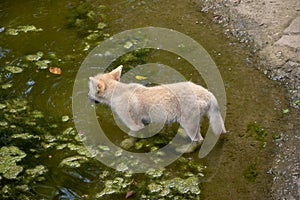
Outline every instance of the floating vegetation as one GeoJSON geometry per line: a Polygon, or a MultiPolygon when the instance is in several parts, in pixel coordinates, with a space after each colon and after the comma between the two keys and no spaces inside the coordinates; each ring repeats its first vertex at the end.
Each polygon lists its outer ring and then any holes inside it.
{"type": "Polygon", "coordinates": [[[35,64],[38,68],[39,69],[47,69],[49,64],[52,62],[48,60],[39,60],[35,62],[35,64]]]}
{"type": "Polygon", "coordinates": [[[135,144],[136,139],[132,137],[130,137],[125,139],[121,142],[120,146],[124,149],[128,150],[134,146],[135,144]]]}
{"type": "Polygon", "coordinates": [[[14,134],[11,136],[12,138],[17,139],[17,138],[26,140],[27,139],[34,139],[32,138],[36,139],[40,139],[40,137],[35,135],[32,135],[28,133],[21,133],[17,134],[14,134]]]}
{"type": "MultiPolygon", "coordinates": [[[[91,153],[81,143],[77,133],[73,127],[66,128],[64,131],[57,133],[51,130],[53,126],[49,126],[50,122],[46,120],[44,115],[41,111],[35,110],[31,110],[27,101],[19,99],[9,99],[11,100],[0,101],[0,145],[2,146],[0,150],[0,199],[10,199],[14,197],[25,195],[30,195],[32,189],[32,185],[40,183],[47,180],[46,176],[48,172],[49,163],[47,161],[52,158],[52,150],[59,151],[63,150],[63,154],[56,167],[65,168],[76,168],[80,167],[82,163],[90,162],[92,157],[91,153]],[[44,157],[48,154],[47,159],[39,159],[37,162],[36,158],[40,158],[44,157]]],[[[66,116],[61,117],[66,119],[66,116]]]]}
{"type": "Polygon", "coordinates": [[[7,83],[2,85],[1,84],[1,88],[5,90],[11,88],[13,85],[9,83],[7,83]]]}
{"type": "Polygon", "coordinates": [[[26,58],[28,61],[38,61],[43,57],[44,53],[40,51],[35,54],[27,55],[26,58]]]}
{"type": "Polygon", "coordinates": [[[23,167],[19,165],[16,163],[20,161],[27,155],[17,147],[13,146],[5,146],[0,149],[0,155],[1,159],[0,160],[0,174],[2,174],[4,178],[11,179],[16,179],[19,173],[20,173],[23,171],[23,167]]]}
{"type": "Polygon", "coordinates": [[[97,29],[100,29],[101,30],[105,28],[106,26],[107,28],[107,24],[102,22],[99,22],[97,25],[97,29]]]}
{"type": "Polygon", "coordinates": [[[187,198],[188,199],[197,199],[197,197],[200,193],[199,184],[199,179],[196,177],[191,177],[184,179],[177,177],[172,179],[155,183],[151,183],[148,187],[149,192],[151,193],[151,197],[161,198],[164,197],[170,199],[183,197],[183,196],[187,198]]]}
{"type": "Polygon", "coordinates": [[[70,117],[67,115],[63,116],[62,117],[62,122],[66,122],[70,120],[70,117]]]}
{"type": "MultiPolygon", "coordinates": [[[[40,51],[35,54],[32,54],[28,55],[25,57],[27,61],[32,62],[39,68],[37,69],[47,69],[52,62],[50,60],[44,59],[42,61],[42,59],[44,55],[44,53],[40,51]]],[[[52,54],[48,56],[51,57],[55,60],[56,57],[53,57],[54,54],[52,54]]]]}
{"type": "Polygon", "coordinates": [[[37,166],[31,169],[28,169],[25,171],[27,175],[33,179],[45,174],[45,173],[49,171],[48,170],[45,166],[41,165],[37,165],[37,166]]]}
{"type": "MultiPolygon", "coordinates": [[[[102,198],[110,195],[117,194],[124,194],[124,198],[125,197],[132,193],[139,199],[199,199],[199,194],[201,193],[199,180],[201,177],[199,174],[203,172],[204,167],[199,167],[200,171],[195,170],[193,174],[192,170],[194,163],[188,159],[181,157],[180,161],[176,161],[177,164],[186,164],[184,169],[190,171],[189,176],[183,175],[182,171],[184,171],[181,167],[177,170],[180,170],[180,173],[176,174],[171,173],[168,169],[164,168],[160,169],[150,169],[143,175],[134,175],[128,174],[124,171],[118,174],[115,178],[106,180],[105,183],[105,188],[99,193],[95,195],[95,198],[102,198]]],[[[110,173],[108,171],[104,171],[99,177],[102,179],[106,179],[110,177],[110,173]]]]}
{"type": "Polygon", "coordinates": [[[22,68],[14,66],[6,66],[5,69],[10,72],[13,73],[20,73],[24,70],[22,68]]]}
{"type": "Polygon", "coordinates": [[[83,156],[71,156],[73,157],[69,157],[64,159],[60,162],[59,167],[68,167],[77,168],[81,166],[81,164],[88,161],[88,158],[87,158],[83,156]]]}
{"type": "Polygon", "coordinates": [[[6,105],[4,104],[0,104],[0,110],[6,108],[6,105]]]}
{"type": "Polygon", "coordinates": [[[40,32],[44,30],[41,28],[36,28],[35,26],[31,25],[26,25],[24,26],[19,26],[16,28],[8,28],[5,33],[8,35],[16,36],[17,35],[21,32],[25,33],[30,32],[40,32]]]}
{"type": "Polygon", "coordinates": [[[117,177],[112,180],[109,180],[105,181],[105,189],[101,192],[95,195],[97,196],[94,197],[99,198],[100,198],[106,195],[108,195],[122,193],[124,192],[124,189],[128,188],[132,183],[132,181],[127,180],[121,177],[117,177]]]}

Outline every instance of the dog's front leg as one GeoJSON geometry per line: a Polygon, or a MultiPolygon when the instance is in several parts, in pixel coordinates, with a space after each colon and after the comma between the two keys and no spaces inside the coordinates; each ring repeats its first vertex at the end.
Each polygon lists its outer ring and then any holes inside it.
{"type": "Polygon", "coordinates": [[[120,118],[127,127],[132,131],[136,132],[144,128],[144,125],[141,120],[140,120],[129,112],[130,111],[120,111],[122,112],[118,112],[118,114],[120,118]]]}

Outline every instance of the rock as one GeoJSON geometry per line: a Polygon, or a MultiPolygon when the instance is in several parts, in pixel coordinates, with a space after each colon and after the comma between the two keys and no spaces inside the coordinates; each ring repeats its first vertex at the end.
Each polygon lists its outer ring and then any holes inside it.
{"type": "Polygon", "coordinates": [[[283,35],[275,44],[282,46],[287,46],[292,48],[293,50],[300,51],[300,35],[283,35]]]}
{"type": "Polygon", "coordinates": [[[283,33],[287,35],[296,34],[300,34],[300,16],[296,17],[288,27],[288,28],[285,29],[283,33]]]}

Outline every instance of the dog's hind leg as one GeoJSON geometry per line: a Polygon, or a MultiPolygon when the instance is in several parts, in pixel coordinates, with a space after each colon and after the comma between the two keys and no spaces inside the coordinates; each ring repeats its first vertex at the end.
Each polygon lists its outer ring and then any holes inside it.
{"type": "Polygon", "coordinates": [[[194,123],[196,122],[190,119],[186,119],[188,120],[184,120],[180,122],[181,127],[185,130],[186,134],[189,136],[192,141],[196,141],[201,142],[203,140],[203,136],[202,138],[200,131],[200,127],[199,123],[194,123]]]}

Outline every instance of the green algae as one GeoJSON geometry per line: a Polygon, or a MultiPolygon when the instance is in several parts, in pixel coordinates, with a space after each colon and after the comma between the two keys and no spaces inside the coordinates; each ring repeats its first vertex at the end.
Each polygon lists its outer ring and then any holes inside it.
{"type": "Polygon", "coordinates": [[[132,137],[130,137],[125,139],[121,142],[120,146],[125,149],[128,150],[134,146],[135,144],[136,139],[132,137]]]}
{"type": "Polygon", "coordinates": [[[1,84],[1,88],[5,90],[10,88],[14,85],[13,84],[7,83],[2,85],[1,84]]]}
{"type": "Polygon", "coordinates": [[[6,66],[5,69],[10,72],[13,73],[20,73],[24,70],[22,68],[15,66],[6,66]]]}
{"type": "Polygon", "coordinates": [[[69,136],[75,136],[77,133],[73,127],[69,127],[63,131],[62,134],[62,135],[69,136]]]}
{"type": "Polygon", "coordinates": [[[39,60],[35,62],[35,64],[38,68],[39,69],[47,69],[48,67],[51,62],[50,60],[39,60]]]}
{"type": "Polygon", "coordinates": [[[45,174],[46,172],[47,174],[48,170],[44,165],[38,165],[33,168],[31,169],[26,169],[26,171],[25,171],[27,175],[29,175],[30,178],[33,179],[45,174]]]}
{"type": "Polygon", "coordinates": [[[3,177],[9,179],[16,179],[19,174],[23,171],[23,167],[19,165],[17,165],[17,162],[21,161],[25,156],[26,158],[26,153],[18,148],[19,147],[11,146],[5,146],[0,149],[0,158],[1,156],[0,165],[0,174],[3,174],[3,177]]]}
{"type": "Polygon", "coordinates": [[[63,117],[62,115],[62,122],[66,122],[70,120],[70,117],[68,115],[64,115],[63,117]]]}
{"type": "Polygon", "coordinates": [[[161,198],[163,197],[171,199],[174,198],[181,196],[179,195],[183,195],[187,198],[197,198],[197,197],[200,193],[201,192],[199,188],[199,179],[196,177],[190,177],[185,179],[177,177],[169,180],[162,181],[158,183],[155,182],[150,184],[148,187],[148,189],[151,194],[150,196],[153,197],[161,198]]]}
{"type": "Polygon", "coordinates": [[[35,110],[30,113],[31,117],[35,119],[39,119],[44,118],[44,116],[42,112],[37,110],[35,110]]]}
{"type": "Polygon", "coordinates": [[[107,27],[107,24],[102,22],[99,22],[97,25],[97,29],[100,29],[101,30],[107,27]]]}
{"type": "Polygon", "coordinates": [[[73,157],[69,157],[64,159],[60,162],[58,166],[61,167],[66,167],[77,168],[81,166],[81,164],[86,162],[89,160],[86,157],[82,156],[71,156],[73,157]]]}
{"type": "Polygon", "coordinates": [[[28,133],[16,133],[18,134],[14,134],[10,137],[15,139],[19,138],[24,140],[31,139],[40,139],[40,136],[33,135],[28,133]]]}
{"type": "Polygon", "coordinates": [[[95,195],[96,198],[100,198],[105,196],[108,195],[122,193],[124,192],[124,189],[128,188],[132,183],[132,181],[124,179],[125,178],[119,177],[117,177],[112,180],[109,180],[105,181],[105,188],[99,193],[95,195]]]}
{"type": "Polygon", "coordinates": [[[6,105],[4,104],[0,104],[0,110],[6,108],[6,105]]]}
{"type": "Polygon", "coordinates": [[[164,174],[165,169],[164,168],[160,169],[155,169],[151,168],[146,172],[146,176],[147,175],[154,178],[159,178],[163,176],[164,174]]]}
{"type": "Polygon", "coordinates": [[[23,26],[19,26],[16,28],[11,28],[7,29],[5,33],[7,34],[5,35],[9,35],[14,36],[19,35],[19,33],[36,32],[40,32],[44,30],[41,28],[37,28],[33,25],[21,25],[23,26]]]}
{"type": "Polygon", "coordinates": [[[44,53],[40,51],[35,54],[32,54],[28,55],[24,58],[26,58],[26,60],[31,61],[38,61],[43,57],[44,53]]]}
{"type": "Polygon", "coordinates": [[[177,161],[175,161],[175,165],[180,164],[181,167],[177,169],[178,174],[171,172],[169,168],[154,169],[150,169],[144,174],[131,174],[126,165],[122,163],[119,167],[119,172],[114,172],[111,175],[111,171],[103,171],[99,176],[100,180],[105,180],[105,186],[100,193],[95,194],[95,198],[100,199],[112,195],[121,194],[125,194],[130,191],[135,191],[135,196],[139,199],[199,199],[199,194],[201,193],[200,186],[200,179],[203,175],[204,167],[198,163],[194,162],[186,158],[182,157],[177,161]],[[190,173],[181,173],[184,171],[190,173]]]}

